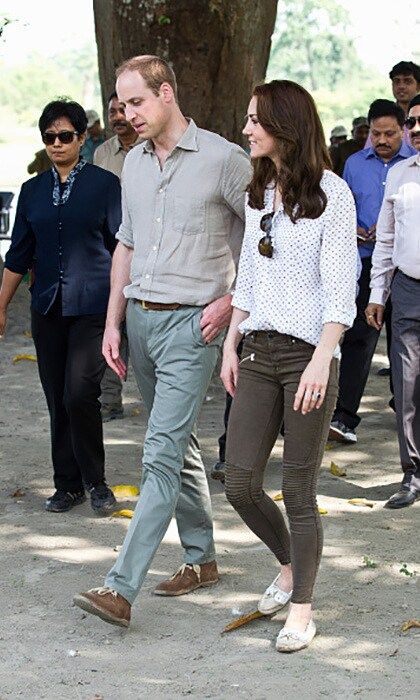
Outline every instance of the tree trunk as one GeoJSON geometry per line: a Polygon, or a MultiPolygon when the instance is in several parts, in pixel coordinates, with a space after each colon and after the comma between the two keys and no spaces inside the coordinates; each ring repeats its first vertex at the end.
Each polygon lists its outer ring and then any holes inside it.
{"type": "Polygon", "coordinates": [[[180,107],[185,115],[193,117],[199,126],[219,133],[229,139],[240,143],[243,120],[253,85],[264,79],[270,51],[271,37],[275,23],[277,0],[165,0],[93,0],[99,69],[104,109],[109,95],[115,88],[115,69],[124,59],[141,54],[156,54],[168,60],[174,69],[178,79],[180,107]]]}

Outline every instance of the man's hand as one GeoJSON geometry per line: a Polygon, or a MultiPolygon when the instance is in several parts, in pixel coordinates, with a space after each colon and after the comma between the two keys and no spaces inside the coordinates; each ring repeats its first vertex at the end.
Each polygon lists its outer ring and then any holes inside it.
{"type": "Polygon", "coordinates": [[[232,294],[228,294],[218,299],[217,299],[204,308],[200,323],[204,342],[209,343],[225,328],[229,325],[232,313],[232,294]]]}
{"type": "Polygon", "coordinates": [[[365,311],[366,320],[368,324],[377,330],[381,330],[383,323],[384,305],[375,303],[369,303],[365,311]]]}
{"type": "Polygon", "coordinates": [[[127,369],[125,364],[120,355],[119,348],[120,350],[121,335],[119,330],[115,328],[110,327],[105,329],[102,346],[102,353],[105,358],[108,365],[122,380],[125,379],[127,369]]]}

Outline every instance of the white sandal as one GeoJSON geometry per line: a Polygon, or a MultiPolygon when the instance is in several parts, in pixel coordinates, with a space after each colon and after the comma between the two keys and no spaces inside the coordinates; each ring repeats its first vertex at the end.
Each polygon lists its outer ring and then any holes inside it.
{"type": "Polygon", "coordinates": [[[265,615],[274,614],[286,606],[289,602],[293,592],[288,593],[280,589],[276,584],[278,576],[269,587],[265,591],[258,604],[258,611],[265,615]]]}
{"type": "Polygon", "coordinates": [[[315,623],[311,620],[304,631],[300,631],[291,629],[287,630],[283,628],[279,633],[276,642],[276,649],[280,652],[292,652],[301,650],[309,646],[316,634],[316,628],[315,623]]]}

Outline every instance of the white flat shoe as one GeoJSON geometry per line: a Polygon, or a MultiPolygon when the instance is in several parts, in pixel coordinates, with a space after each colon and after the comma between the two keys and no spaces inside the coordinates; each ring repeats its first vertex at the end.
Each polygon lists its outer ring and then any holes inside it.
{"type": "Polygon", "coordinates": [[[300,631],[291,629],[287,630],[283,628],[279,633],[276,642],[276,649],[280,652],[291,652],[298,651],[309,646],[313,639],[316,633],[316,627],[312,619],[307,626],[305,631],[300,631]]]}
{"type": "Polygon", "coordinates": [[[289,602],[293,592],[288,593],[280,589],[276,584],[277,576],[272,584],[267,588],[260,600],[257,607],[258,607],[259,612],[265,615],[273,614],[286,606],[289,602]]]}

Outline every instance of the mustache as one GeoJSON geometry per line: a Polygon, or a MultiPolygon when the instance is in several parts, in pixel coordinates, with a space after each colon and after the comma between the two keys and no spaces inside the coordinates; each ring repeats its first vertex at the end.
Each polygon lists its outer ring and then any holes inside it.
{"type": "Polygon", "coordinates": [[[128,125],[128,121],[126,120],[120,120],[113,122],[113,127],[121,126],[124,127],[128,125]]]}
{"type": "Polygon", "coordinates": [[[385,148],[390,149],[391,147],[389,145],[381,143],[380,142],[377,146],[377,148],[385,148]]]}

